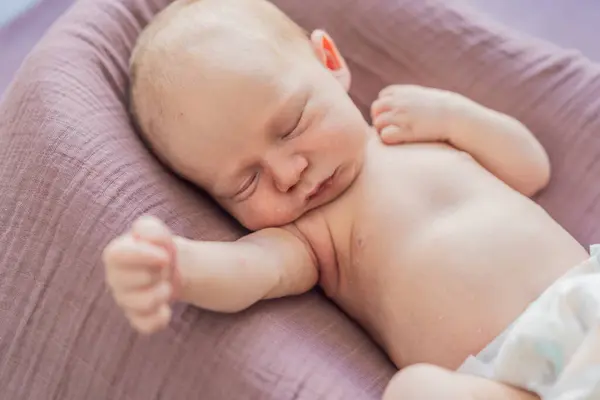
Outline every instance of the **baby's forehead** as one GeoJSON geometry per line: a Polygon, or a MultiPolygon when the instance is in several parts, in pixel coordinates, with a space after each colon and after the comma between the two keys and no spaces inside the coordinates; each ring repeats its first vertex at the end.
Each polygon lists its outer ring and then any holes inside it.
{"type": "Polygon", "coordinates": [[[172,13],[166,12],[162,21],[157,21],[156,25],[164,38],[171,42],[184,43],[204,38],[217,38],[225,33],[238,34],[250,39],[267,36],[273,42],[286,42],[307,39],[307,35],[301,28],[282,12],[269,2],[264,0],[194,0],[187,6],[176,8],[172,13]]]}
{"type": "Polygon", "coordinates": [[[146,84],[151,84],[162,77],[203,73],[207,76],[215,72],[246,74],[254,78],[271,76],[279,72],[285,64],[297,63],[297,58],[308,55],[314,57],[307,38],[301,29],[271,4],[261,0],[243,0],[239,1],[223,0],[199,0],[186,12],[182,11],[171,16],[165,21],[157,21],[158,25],[163,26],[153,35],[149,34],[141,40],[138,62],[144,64],[145,75],[151,75],[152,80],[147,80],[146,84]]]}
{"type": "MultiPolygon", "coordinates": [[[[287,55],[303,53],[291,47],[302,42],[309,51],[308,40],[303,31],[270,3],[262,0],[189,0],[176,2],[153,22],[140,38],[132,59],[132,79],[137,87],[132,93],[136,100],[142,130],[161,131],[147,133],[154,142],[166,140],[162,137],[168,125],[172,125],[173,111],[183,103],[192,103],[196,100],[210,102],[215,92],[227,90],[232,96],[253,91],[256,97],[258,90],[276,81],[284,68],[287,55]],[[197,84],[192,90],[192,82],[197,84]],[[154,125],[157,129],[148,129],[154,125]]],[[[229,115],[231,110],[210,107],[217,116],[229,115]]]]}

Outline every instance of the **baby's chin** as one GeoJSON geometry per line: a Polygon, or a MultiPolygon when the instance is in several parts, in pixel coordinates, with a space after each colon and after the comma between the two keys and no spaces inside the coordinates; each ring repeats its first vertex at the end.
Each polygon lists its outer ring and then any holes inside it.
{"type": "Polygon", "coordinates": [[[253,218],[238,218],[238,221],[247,229],[251,231],[257,231],[263,229],[280,227],[288,225],[293,223],[304,216],[308,211],[295,212],[286,215],[274,214],[264,214],[259,217],[253,218]]]}
{"type": "Polygon", "coordinates": [[[243,226],[251,231],[257,231],[263,229],[281,227],[292,224],[299,220],[308,214],[335,201],[339,196],[333,195],[314,202],[309,202],[302,208],[288,212],[284,215],[275,213],[267,215],[264,214],[257,218],[237,219],[243,226]]]}

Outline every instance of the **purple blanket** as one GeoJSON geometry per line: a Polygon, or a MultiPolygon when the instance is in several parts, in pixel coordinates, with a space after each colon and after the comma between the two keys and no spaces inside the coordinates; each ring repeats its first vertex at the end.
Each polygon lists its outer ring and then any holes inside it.
{"type": "MultiPolygon", "coordinates": [[[[100,253],[110,239],[124,231],[135,217],[148,212],[161,218],[179,234],[200,239],[234,239],[243,231],[200,192],[175,177],[149,154],[132,129],[124,106],[128,56],[138,31],[167,0],[80,0],[51,30],[24,63],[0,106],[0,386],[3,398],[14,400],[145,399],[378,399],[394,369],[385,356],[363,331],[316,290],[298,297],[264,303],[237,315],[220,315],[185,306],[178,307],[169,329],[153,337],[140,337],[132,331],[105,289],[100,253]]],[[[577,53],[523,37],[445,0],[305,0],[276,0],[276,4],[307,28],[324,27],[337,39],[355,75],[352,96],[364,112],[382,86],[394,83],[417,83],[452,89],[524,121],[548,149],[553,165],[552,183],[538,201],[582,243],[599,242],[600,150],[600,68],[577,53]]]]}

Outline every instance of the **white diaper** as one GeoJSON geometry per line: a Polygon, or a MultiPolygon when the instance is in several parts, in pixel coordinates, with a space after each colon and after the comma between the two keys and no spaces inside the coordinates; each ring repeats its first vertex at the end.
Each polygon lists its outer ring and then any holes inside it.
{"type": "Polygon", "coordinates": [[[563,370],[590,330],[600,326],[600,245],[591,246],[591,257],[554,283],[535,301],[498,337],[475,357],[471,355],[457,371],[484,377],[505,383],[537,393],[543,400],[600,400],[600,365],[591,366],[573,379],[561,381],[560,385],[556,384],[563,370]]]}

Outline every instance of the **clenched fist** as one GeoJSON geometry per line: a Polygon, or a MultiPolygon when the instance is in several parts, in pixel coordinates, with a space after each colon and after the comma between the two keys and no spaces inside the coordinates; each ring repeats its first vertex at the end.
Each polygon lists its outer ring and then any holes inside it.
{"type": "Polygon", "coordinates": [[[174,237],[166,226],[156,219],[151,217],[142,217],[133,224],[131,231],[113,240],[105,249],[103,255],[107,283],[117,303],[121,307],[132,326],[141,333],[149,334],[167,326],[171,318],[171,309],[170,304],[176,290],[180,284],[177,268],[176,251],[174,237]]]}

